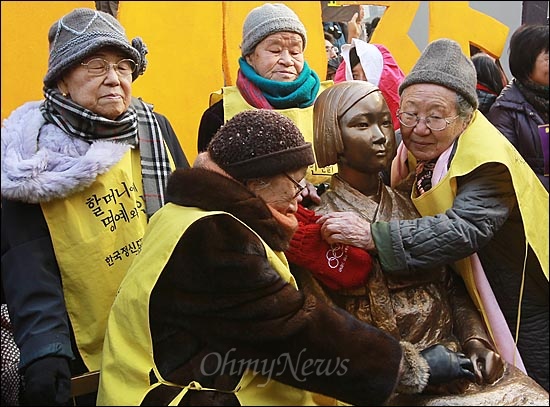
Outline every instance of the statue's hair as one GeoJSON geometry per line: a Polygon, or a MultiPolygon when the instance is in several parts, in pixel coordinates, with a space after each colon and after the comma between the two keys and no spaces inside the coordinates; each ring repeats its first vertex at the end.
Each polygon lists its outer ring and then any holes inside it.
{"type": "Polygon", "coordinates": [[[317,165],[320,167],[336,164],[338,155],[343,152],[344,148],[339,121],[344,114],[361,100],[373,92],[380,91],[378,87],[366,81],[353,80],[339,83],[332,86],[322,92],[315,101],[314,108],[314,149],[317,165]]]}

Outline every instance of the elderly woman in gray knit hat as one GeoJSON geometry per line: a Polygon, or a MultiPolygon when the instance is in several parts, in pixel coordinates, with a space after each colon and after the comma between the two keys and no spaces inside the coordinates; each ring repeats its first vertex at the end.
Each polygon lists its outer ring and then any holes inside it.
{"type": "Polygon", "coordinates": [[[36,405],[66,404],[71,394],[71,376],[99,369],[107,315],[119,284],[133,258],[137,255],[148,218],[164,204],[164,188],[169,174],[177,167],[188,167],[188,163],[169,122],[165,117],[153,111],[152,106],[132,96],[132,82],[145,71],[147,49],[139,37],[129,42],[122,26],[112,15],[87,8],[78,8],[56,21],[49,30],[49,64],[44,80],[44,100],[28,102],[17,109],[3,122],[1,144],[2,244],[2,281],[20,355],[20,369],[25,377],[21,403],[36,405]]]}
{"type": "Polygon", "coordinates": [[[473,376],[471,362],[462,355],[445,352],[440,347],[422,354],[412,349],[403,349],[395,338],[329,305],[306,290],[298,289],[284,254],[298,225],[295,215],[300,200],[301,181],[314,158],[312,148],[291,120],[272,110],[260,109],[238,113],[220,129],[192,169],[174,171],[169,180],[167,192],[170,202],[159,210],[148,226],[140,255],[130,268],[114,302],[107,327],[98,397],[98,405],[317,405],[336,405],[336,400],[357,405],[381,405],[396,387],[412,388],[422,382],[473,376]]]}
{"type": "MultiPolygon", "coordinates": [[[[318,94],[327,87],[331,85],[332,81],[321,82],[317,74],[311,70],[304,58],[304,52],[307,41],[306,29],[294,11],[286,5],[277,3],[267,3],[251,10],[244,21],[242,34],[241,53],[239,60],[239,69],[235,86],[225,86],[220,93],[212,94],[210,100],[211,106],[203,113],[198,130],[198,152],[205,151],[210,140],[223,123],[240,111],[257,108],[274,109],[292,119],[298,126],[308,143],[313,140],[313,104],[318,94]]],[[[328,177],[313,165],[308,168],[306,179],[317,185],[328,177]]],[[[310,191],[317,197],[314,188],[309,187],[306,191],[310,191]]]]}
{"type": "Polygon", "coordinates": [[[352,243],[376,253],[383,269],[388,274],[421,274],[421,269],[449,263],[463,277],[472,298],[481,312],[498,351],[505,360],[525,372],[548,391],[549,359],[548,315],[549,311],[548,270],[549,266],[548,193],[533,171],[516,150],[488,120],[477,110],[476,71],[470,59],[463,53],[459,44],[451,39],[439,39],[429,44],[401,85],[399,117],[403,141],[393,162],[391,176],[393,185],[408,177],[414,178],[411,197],[415,206],[423,217],[412,220],[370,223],[350,212],[332,213],[321,218],[323,235],[329,243],[352,243]]]}

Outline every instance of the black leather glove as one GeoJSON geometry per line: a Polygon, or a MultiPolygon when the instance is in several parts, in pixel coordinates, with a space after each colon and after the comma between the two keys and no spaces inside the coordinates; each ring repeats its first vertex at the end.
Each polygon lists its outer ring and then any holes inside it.
{"type": "Polygon", "coordinates": [[[442,345],[438,344],[430,347],[420,352],[429,364],[430,373],[428,385],[436,385],[464,378],[474,382],[475,380],[474,368],[471,360],[461,353],[454,352],[442,345]]]}
{"type": "Polygon", "coordinates": [[[40,405],[44,406],[49,405],[68,405],[71,397],[71,375],[68,358],[58,356],[49,356],[37,360],[31,363],[26,369],[24,373],[24,386],[21,400],[23,405],[31,405],[35,406],[40,405]]]}

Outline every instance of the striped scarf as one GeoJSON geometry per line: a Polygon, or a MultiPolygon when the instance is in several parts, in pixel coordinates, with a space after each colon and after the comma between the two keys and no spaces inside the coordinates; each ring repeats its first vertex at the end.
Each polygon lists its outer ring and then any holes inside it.
{"type": "Polygon", "coordinates": [[[46,121],[56,125],[66,132],[70,136],[92,143],[97,140],[110,141],[139,146],[141,161],[143,190],[146,206],[146,213],[150,216],[163,206],[165,201],[165,189],[171,169],[166,148],[160,127],[153,113],[152,107],[139,99],[133,98],[128,110],[115,120],[111,120],[97,115],[91,111],[66,98],[56,89],[44,88],[45,101],[39,107],[46,121]]]}

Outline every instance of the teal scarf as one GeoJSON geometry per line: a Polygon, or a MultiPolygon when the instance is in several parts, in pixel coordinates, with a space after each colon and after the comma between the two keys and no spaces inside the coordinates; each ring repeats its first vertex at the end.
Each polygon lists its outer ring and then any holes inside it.
{"type": "Polygon", "coordinates": [[[291,82],[284,82],[276,81],[264,78],[257,74],[253,68],[249,65],[242,56],[239,60],[240,70],[244,77],[259,89],[268,102],[276,109],[297,108],[304,108],[313,105],[320,88],[320,80],[317,74],[311,70],[306,61],[303,68],[297,79],[291,82]]]}

